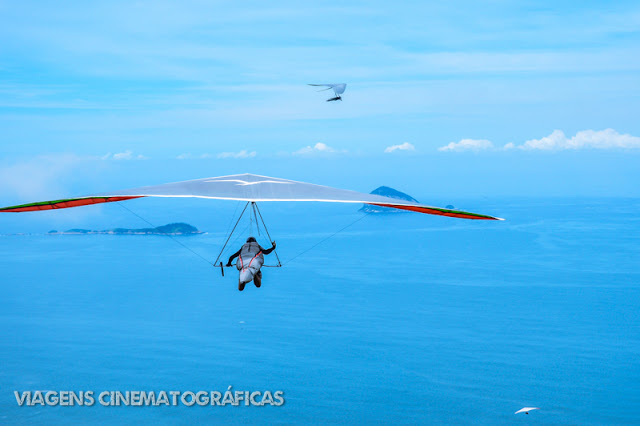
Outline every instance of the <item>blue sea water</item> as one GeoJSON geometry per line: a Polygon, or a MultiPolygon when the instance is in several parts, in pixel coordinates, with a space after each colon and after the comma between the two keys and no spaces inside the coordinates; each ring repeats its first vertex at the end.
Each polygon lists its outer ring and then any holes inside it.
{"type": "MultiPolygon", "coordinates": [[[[264,268],[263,287],[238,292],[236,271],[227,270],[227,276],[164,236],[52,235],[0,235],[0,422],[9,424],[92,423],[292,423],[587,424],[640,424],[640,199],[550,199],[458,200],[455,206],[507,218],[504,222],[469,221],[416,214],[369,215],[281,268],[264,268]],[[101,407],[20,407],[13,390],[108,390],[225,391],[230,385],[235,390],[282,390],[286,401],[283,407],[101,407]],[[524,406],[542,407],[529,415],[513,413],[524,406]]],[[[265,205],[261,208],[284,262],[361,217],[353,205],[265,205]]],[[[209,233],[177,239],[198,253],[215,259],[234,211],[224,206],[222,215],[201,203],[169,211],[147,209],[142,199],[126,205],[152,216],[156,225],[178,220],[190,223],[209,233]]],[[[147,226],[130,218],[115,226],[147,226]]],[[[21,232],[19,218],[11,217],[13,232],[21,232]]],[[[106,228],[96,220],[93,229],[106,228]]]]}

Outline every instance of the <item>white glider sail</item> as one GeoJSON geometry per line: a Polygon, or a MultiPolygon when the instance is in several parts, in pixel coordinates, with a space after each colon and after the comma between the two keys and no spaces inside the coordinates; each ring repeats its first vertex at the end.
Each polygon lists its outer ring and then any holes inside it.
{"type": "Polygon", "coordinates": [[[367,204],[429,214],[468,219],[491,220],[503,220],[496,217],[450,209],[429,206],[397,199],[290,180],[249,174],[236,175],[199,179],[116,191],[86,196],[25,204],[0,208],[0,212],[23,212],[67,208],[100,203],[120,201],[144,197],[190,197],[257,202],[327,202],[367,204]]]}
{"type": "Polygon", "coordinates": [[[529,414],[529,411],[537,410],[541,409],[538,407],[524,407],[513,414],[518,414],[524,412],[525,414],[529,414]]]}
{"type": "Polygon", "coordinates": [[[328,90],[333,89],[334,92],[336,96],[337,96],[344,93],[346,89],[346,83],[342,83],[338,84],[309,84],[310,86],[321,87],[325,87],[327,88],[320,91],[324,90],[328,90]]]}
{"type": "Polygon", "coordinates": [[[340,95],[344,93],[346,89],[346,85],[345,83],[342,83],[338,84],[309,84],[310,86],[321,87],[326,87],[326,89],[323,89],[319,91],[331,90],[331,88],[334,92],[334,97],[327,100],[327,102],[331,101],[342,100],[341,96],[340,95]]]}

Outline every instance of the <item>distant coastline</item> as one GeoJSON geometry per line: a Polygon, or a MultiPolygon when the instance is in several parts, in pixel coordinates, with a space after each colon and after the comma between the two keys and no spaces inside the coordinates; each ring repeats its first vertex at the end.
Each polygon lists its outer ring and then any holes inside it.
{"type": "MultiPolygon", "coordinates": [[[[385,186],[380,186],[371,192],[370,194],[378,195],[407,201],[415,203],[419,203],[417,200],[409,195],[395,189],[385,186]]],[[[367,213],[406,213],[406,211],[388,207],[376,206],[368,204],[365,204],[358,210],[367,213]]]]}
{"type": "Polygon", "coordinates": [[[97,234],[118,235],[188,235],[203,234],[204,232],[200,231],[194,226],[184,223],[173,223],[153,228],[140,228],[136,229],[122,228],[117,228],[105,230],[92,230],[77,228],[62,231],[52,230],[48,232],[48,235],[93,235],[97,234]]]}

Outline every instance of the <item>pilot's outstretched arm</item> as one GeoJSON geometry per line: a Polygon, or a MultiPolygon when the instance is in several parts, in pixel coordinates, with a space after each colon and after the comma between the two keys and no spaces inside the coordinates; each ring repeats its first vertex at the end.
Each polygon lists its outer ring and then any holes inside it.
{"type": "Polygon", "coordinates": [[[276,247],[276,243],[274,240],[272,243],[272,247],[268,249],[263,249],[261,246],[261,250],[264,255],[267,255],[271,253],[276,247]]]}
{"type": "Polygon", "coordinates": [[[233,259],[234,259],[240,255],[242,249],[239,250],[229,258],[229,259],[226,266],[231,266],[232,264],[233,259]]]}

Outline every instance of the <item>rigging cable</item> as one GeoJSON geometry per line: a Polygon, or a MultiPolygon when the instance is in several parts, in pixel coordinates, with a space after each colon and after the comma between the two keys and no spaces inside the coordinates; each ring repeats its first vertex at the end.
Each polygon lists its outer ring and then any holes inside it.
{"type": "Polygon", "coordinates": [[[309,248],[303,251],[291,258],[281,265],[284,266],[288,264],[297,258],[310,251],[324,242],[338,234],[348,228],[360,221],[369,215],[368,211],[361,217],[349,224],[337,231],[323,239],[309,248]]]}
{"type": "MultiPolygon", "coordinates": [[[[256,203],[254,203],[254,208],[257,213],[258,213],[261,220],[269,241],[273,244],[273,240],[271,238],[263,218],[259,209],[256,203]]],[[[277,268],[283,266],[278,255],[277,250],[276,251],[274,247],[274,253],[278,262],[277,268]]]]}
{"type": "MultiPolygon", "coordinates": [[[[196,256],[200,258],[212,266],[218,267],[218,262],[235,231],[247,208],[251,203],[254,215],[256,219],[256,225],[259,233],[259,228],[258,217],[259,217],[269,240],[272,243],[271,237],[265,223],[259,208],[255,202],[247,202],[226,241],[216,259],[213,263],[169,234],[160,231],[160,234],[166,236],[196,256]]],[[[370,213],[365,213],[363,216],[352,222],[335,232],[321,240],[307,249],[299,253],[293,257],[282,263],[275,248],[274,253],[278,262],[278,265],[262,265],[265,267],[281,267],[286,265],[315,248],[321,244],[367,217],[370,213]]],[[[152,227],[157,228],[154,224],[125,206],[122,202],[117,204],[152,227]]],[[[250,212],[250,220],[249,229],[252,229],[252,218],[250,212]]]]}
{"type": "Polygon", "coordinates": [[[247,202],[238,219],[227,239],[216,259],[213,264],[214,266],[217,265],[218,261],[223,253],[227,245],[237,226],[244,214],[249,204],[249,202],[247,202]]]}
{"type": "MultiPolygon", "coordinates": [[[[215,267],[215,264],[211,262],[203,256],[198,253],[187,246],[167,233],[161,232],[159,233],[168,237],[172,240],[186,249],[209,264],[215,267]]],[[[134,212],[128,208],[122,203],[117,204],[132,214],[145,222],[152,227],[157,229],[157,226],[156,226],[138,214],[134,212]]]]}
{"type": "Polygon", "coordinates": [[[256,228],[258,232],[258,236],[259,234],[259,229],[258,224],[259,224],[258,220],[258,216],[256,210],[256,202],[252,202],[252,212],[254,216],[256,223],[256,228]]]}

